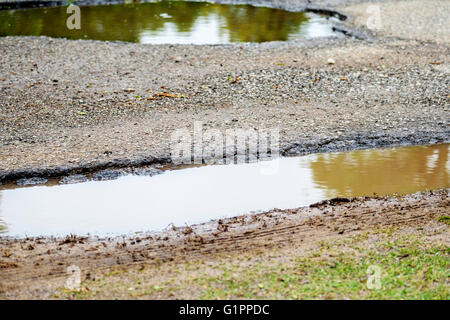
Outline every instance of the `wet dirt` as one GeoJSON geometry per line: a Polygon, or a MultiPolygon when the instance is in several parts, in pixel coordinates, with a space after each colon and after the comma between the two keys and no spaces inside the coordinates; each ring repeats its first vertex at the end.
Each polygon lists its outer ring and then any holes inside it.
{"type": "MultiPolygon", "coordinates": [[[[376,197],[328,201],[308,207],[285,210],[273,210],[263,213],[213,221],[203,224],[178,228],[172,226],[161,232],[136,235],[132,237],[122,237],[102,239],[73,236],[58,238],[0,239],[0,296],[7,298],[49,298],[57,290],[63,287],[67,278],[66,268],[71,265],[78,265],[82,271],[82,279],[90,278],[97,272],[103,272],[112,267],[129,268],[134,266],[143,267],[171,262],[175,263],[195,259],[213,258],[219,253],[251,252],[281,248],[294,245],[306,248],[321,240],[328,239],[339,239],[345,236],[379,228],[386,229],[392,226],[423,228],[434,228],[439,217],[449,215],[449,188],[436,191],[398,197],[376,197]]],[[[442,234],[448,242],[449,232],[442,234]]]]}

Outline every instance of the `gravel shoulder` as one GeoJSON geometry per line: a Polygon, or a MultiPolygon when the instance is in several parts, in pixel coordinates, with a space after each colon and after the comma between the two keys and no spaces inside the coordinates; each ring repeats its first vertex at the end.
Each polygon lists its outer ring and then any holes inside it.
{"type": "Polygon", "coordinates": [[[369,24],[373,25],[374,29],[378,36],[387,37],[395,37],[404,39],[419,40],[440,43],[447,46],[450,42],[450,22],[447,18],[450,14],[450,2],[443,0],[427,0],[423,1],[415,0],[406,0],[401,1],[397,1],[377,3],[377,2],[362,3],[335,8],[339,11],[352,17],[352,23],[360,27],[367,26],[367,21],[370,20],[369,24]],[[374,26],[377,19],[380,26],[374,26]],[[376,16],[379,15],[379,20],[376,16]],[[371,20],[370,16],[374,17],[371,20]]]}
{"type": "MultiPolygon", "coordinates": [[[[392,6],[404,6],[403,2],[379,3],[383,9],[396,12],[395,16],[383,14],[383,27],[399,31],[393,36],[380,32],[378,36],[356,21],[366,4],[339,6],[343,1],[337,1],[334,5],[344,12],[352,14],[343,26],[371,36],[365,40],[348,39],[334,39],[212,46],[172,45],[146,45],[92,41],[75,41],[42,37],[0,37],[0,142],[2,150],[0,157],[0,179],[7,180],[35,176],[63,175],[73,171],[95,170],[110,166],[170,161],[170,134],[178,129],[191,128],[196,120],[203,122],[204,129],[248,128],[252,129],[279,128],[282,154],[291,154],[373,147],[392,144],[434,143],[448,141],[449,63],[450,56],[446,29],[423,30],[413,35],[408,24],[399,22],[409,11],[394,11],[392,6]],[[424,32],[441,40],[420,39],[424,32]],[[175,94],[177,98],[156,96],[161,92],[175,94]]],[[[414,18],[424,24],[436,19],[430,13],[445,13],[449,5],[435,1],[426,1],[428,10],[424,16],[414,18]]],[[[410,4],[416,9],[419,2],[415,1],[410,4]]]]}

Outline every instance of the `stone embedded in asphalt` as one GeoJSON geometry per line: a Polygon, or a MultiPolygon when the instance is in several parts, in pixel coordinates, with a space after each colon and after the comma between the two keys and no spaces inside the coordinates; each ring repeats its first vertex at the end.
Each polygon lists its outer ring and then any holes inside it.
{"type": "Polygon", "coordinates": [[[36,177],[32,177],[34,178],[25,178],[17,180],[16,184],[19,185],[23,186],[32,185],[44,184],[47,183],[48,179],[44,178],[36,177]]]}
{"type": "Polygon", "coordinates": [[[95,173],[92,175],[92,179],[96,181],[113,180],[118,178],[121,176],[125,175],[126,173],[120,170],[106,169],[95,173]]]}
{"type": "Polygon", "coordinates": [[[139,167],[141,168],[137,168],[133,169],[133,175],[144,176],[153,176],[159,174],[160,174],[164,171],[150,167],[139,167]]]}
{"type": "Polygon", "coordinates": [[[72,175],[63,177],[59,182],[59,184],[71,184],[84,182],[88,181],[88,178],[84,175],[79,174],[75,175],[72,175]]]}

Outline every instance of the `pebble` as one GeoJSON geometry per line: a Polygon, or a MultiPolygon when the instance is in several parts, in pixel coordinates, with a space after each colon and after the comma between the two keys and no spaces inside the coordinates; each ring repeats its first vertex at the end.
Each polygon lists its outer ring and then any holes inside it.
{"type": "Polygon", "coordinates": [[[44,184],[48,182],[48,179],[44,178],[36,177],[32,177],[34,178],[25,178],[17,180],[16,184],[21,186],[34,185],[44,184]]]}

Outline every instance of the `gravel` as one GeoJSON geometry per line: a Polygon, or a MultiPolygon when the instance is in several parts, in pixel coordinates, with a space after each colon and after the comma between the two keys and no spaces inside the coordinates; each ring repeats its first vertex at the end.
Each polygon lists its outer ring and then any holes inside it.
{"type": "MultiPolygon", "coordinates": [[[[401,1],[376,3],[380,16],[380,30],[376,30],[379,36],[388,37],[396,37],[406,39],[412,39],[437,42],[448,45],[450,42],[450,2],[446,0],[411,0],[407,1],[401,1]]],[[[355,18],[353,22],[360,27],[364,27],[367,23],[369,15],[374,13],[374,3],[365,3],[342,8],[342,12],[355,18]]]]}
{"type": "MultiPolygon", "coordinates": [[[[55,39],[44,37],[4,37],[0,38],[0,159],[0,181],[38,176],[43,177],[83,173],[112,168],[169,162],[170,158],[170,137],[173,130],[186,128],[191,130],[195,121],[202,121],[204,129],[248,128],[252,129],[279,128],[282,153],[288,155],[320,151],[341,150],[389,145],[444,142],[449,140],[449,79],[450,51],[447,28],[422,29],[411,35],[412,28],[408,23],[409,11],[403,11],[405,2],[379,3],[391,13],[383,18],[383,26],[397,33],[368,31],[357,19],[365,4],[341,6],[355,1],[326,1],[351,16],[342,26],[371,36],[364,40],[335,38],[255,44],[205,45],[146,45],[129,43],[55,39]],[[161,91],[177,97],[157,96],[161,91]]],[[[436,19],[431,13],[444,14],[446,9],[440,10],[443,1],[427,1],[425,13],[421,16],[418,1],[410,1],[420,26],[436,19]]],[[[303,2],[297,1],[299,9],[303,2]]]]}
{"type": "Polygon", "coordinates": [[[87,177],[84,175],[83,175],[77,174],[79,175],[74,175],[63,177],[59,182],[59,184],[72,184],[86,182],[88,181],[88,177],[87,177]]]}
{"type": "Polygon", "coordinates": [[[23,186],[34,185],[44,184],[47,183],[48,180],[44,178],[34,177],[32,178],[26,178],[20,179],[17,181],[17,185],[23,186]]]}

